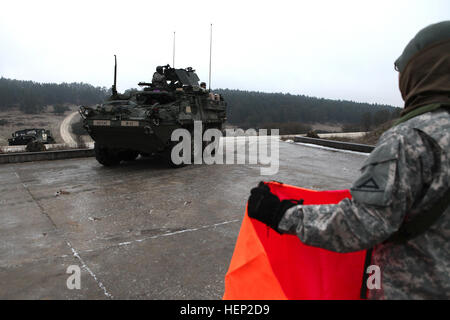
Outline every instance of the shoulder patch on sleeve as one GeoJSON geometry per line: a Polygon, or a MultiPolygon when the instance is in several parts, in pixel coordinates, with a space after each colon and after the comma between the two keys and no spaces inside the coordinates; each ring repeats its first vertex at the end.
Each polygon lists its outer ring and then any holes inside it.
{"type": "Polygon", "coordinates": [[[354,200],[361,203],[379,206],[388,206],[392,201],[392,193],[396,177],[399,142],[397,139],[389,139],[375,149],[364,163],[362,169],[362,174],[353,184],[351,188],[351,193],[354,200]]]}
{"type": "Polygon", "coordinates": [[[368,179],[368,180],[361,184],[356,186],[356,188],[360,189],[375,190],[380,190],[380,188],[376,182],[373,177],[372,177],[368,179]]]}

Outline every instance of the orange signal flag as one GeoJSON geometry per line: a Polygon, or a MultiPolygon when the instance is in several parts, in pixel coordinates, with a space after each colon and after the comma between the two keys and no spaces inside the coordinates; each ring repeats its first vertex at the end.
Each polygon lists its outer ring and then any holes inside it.
{"type": "MultiPolygon", "coordinates": [[[[230,300],[282,300],[323,299],[346,299],[355,300],[360,299],[360,293],[363,275],[366,250],[350,253],[338,253],[303,244],[297,236],[291,235],[281,235],[257,220],[249,218],[246,211],[229,268],[225,278],[225,291],[223,299],[230,300]]],[[[333,204],[338,203],[345,198],[352,198],[349,190],[327,191],[317,191],[305,189],[269,181],[268,185],[273,193],[281,199],[304,199],[304,205],[317,204],[333,204]]]]}

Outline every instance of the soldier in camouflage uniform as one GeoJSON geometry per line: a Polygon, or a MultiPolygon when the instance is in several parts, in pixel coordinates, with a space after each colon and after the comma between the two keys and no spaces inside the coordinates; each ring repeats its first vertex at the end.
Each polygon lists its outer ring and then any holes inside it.
{"type": "Polygon", "coordinates": [[[152,81],[153,86],[157,88],[166,88],[167,86],[166,78],[163,72],[163,68],[162,66],[158,66],[156,69],[156,72],[153,74],[152,81]]]}
{"type": "Polygon", "coordinates": [[[368,249],[372,252],[370,264],[379,266],[381,273],[381,289],[368,290],[369,299],[450,299],[450,220],[448,203],[450,179],[450,20],[426,27],[409,43],[402,55],[394,64],[400,73],[400,90],[405,101],[405,108],[399,123],[382,135],[374,150],[362,165],[360,177],[351,186],[352,199],[346,199],[335,205],[300,205],[275,199],[264,184],[252,190],[248,205],[249,216],[267,224],[280,233],[296,234],[304,244],[344,253],[368,249]],[[405,225],[438,211],[437,218],[430,222],[430,226],[414,237],[396,237],[405,225]]]}

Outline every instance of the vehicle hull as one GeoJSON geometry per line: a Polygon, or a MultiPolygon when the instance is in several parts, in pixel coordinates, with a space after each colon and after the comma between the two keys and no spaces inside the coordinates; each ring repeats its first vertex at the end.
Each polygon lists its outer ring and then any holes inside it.
{"type": "MultiPolygon", "coordinates": [[[[89,126],[91,138],[98,144],[113,149],[134,150],[143,153],[149,154],[163,152],[168,147],[168,141],[170,141],[172,132],[180,126],[172,124],[161,124],[157,126],[147,121],[139,121],[139,126],[122,126],[120,121],[114,121],[106,120],[111,124],[108,126],[99,126],[91,125],[89,126]]],[[[92,123],[94,121],[88,121],[92,123]]]]}

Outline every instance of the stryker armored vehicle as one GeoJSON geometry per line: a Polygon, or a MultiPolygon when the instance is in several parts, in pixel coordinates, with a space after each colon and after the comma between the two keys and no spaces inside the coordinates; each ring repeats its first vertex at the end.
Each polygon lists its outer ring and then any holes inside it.
{"type": "Polygon", "coordinates": [[[31,129],[26,129],[17,131],[12,134],[12,138],[8,139],[9,146],[18,145],[27,145],[31,142],[40,142],[44,144],[51,144],[55,143],[55,141],[51,134],[50,130],[42,129],[38,129],[35,128],[31,129]]]}
{"type": "Polygon", "coordinates": [[[114,74],[114,82],[111,96],[107,101],[92,107],[81,106],[79,111],[82,118],[84,127],[95,142],[94,147],[96,158],[100,164],[107,166],[116,165],[123,161],[131,161],[136,159],[139,154],[143,156],[156,155],[162,155],[172,167],[178,167],[172,161],[170,155],[172,148],[176,143],[171,141],[171,133],[178,128],[186,128],[193,135],[194,121],[202,121],[203,131],[210,128],[216,128],[222,131],[222,126],[226,119],[226,103],[221,96],[199,86],[199,79],[193,68],[179,69],[171,68],[168,64],[162,68],[165,79],[164,84],[142,83],[137,84],[145,88],[133,91],[127,95],[119,94],[116,89],[117,62],[116,60],[114,74]]]}

